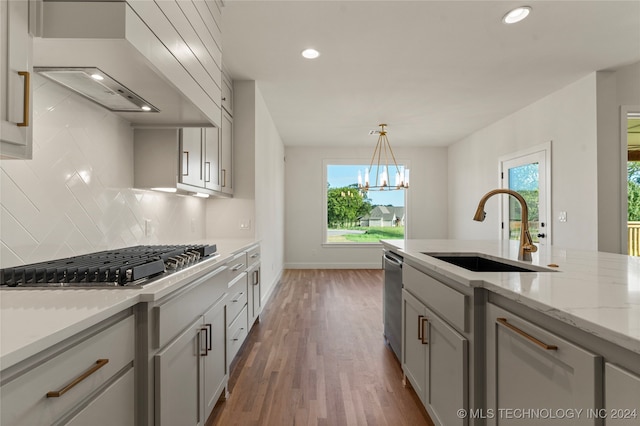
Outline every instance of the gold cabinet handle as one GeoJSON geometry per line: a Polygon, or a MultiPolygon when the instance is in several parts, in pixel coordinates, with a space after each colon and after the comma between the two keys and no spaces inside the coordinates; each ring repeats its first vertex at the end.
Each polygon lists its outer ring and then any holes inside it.
{"type": "Polygon", "coordinates": [[[254,286],[259,284],[260,280],[259,275],[259,270],[255,270],[253,274],[253,284],[254,286]]]}
{"type": "Polygon", "coordinates": [[[244,292],[241,292],[237,294],[235,298],[230,301],[234,303],[235,303],[239,302],[240,298],[244,295],[244,292]]]}
{"type": "Polygon", "coordinates": [[[259,257],[260,254],[259,253],[255,253],[250,256],[251,259],[255,259],[255,258],[259,257]]]}
{"type": "Polygon", "coordinates": [[[428,344],[427,335],[427,331],[426,326],[428,323],[428,319],[427,317],[423,317],[421,321],[422,321],[422,338],[421,340],[422,344],[428,344]]]}
{"type": "Polygon", "coordinates": [[[30,73],[26,71],[19,71],[18,74],[24,77],[24,92],[23,115],[23,120],[21,123],[17,123],[17,126],[22,127],[29,127],[29,104],[30,82],[30,73]]]}
{"type": "Polygon", "coordinates": [[[222,187],[226,187],[226,169],[222,169],[223,178],[222,181],[223,179],[222,187]]]}
{"type": "Polygon", "coordinates": [[[419,315],[418,318],[418,340],[423,340],[423,333],[422,324],[422,320],[424,317],[423,315],[419,315]]]}
{"type": "Polygon", "coordinates": [[[549,345],[539,340],[520,329],[509,323],[506,318],[496,318],[497,323],[507,328],[526,339],[540,347],[546,350],[556,350],[559,348],[555,345],[549,345]]]}
{"type": "Polygon", "coordinates": [[[98,359],[95,365],[64,387],[58,391],[51,391],[46,394],[47,397],[59,397],[68,391],[87,378],[95,372],[107,364],[110,361],[107,359],[98,359]]]}
{"type": "Polygon", "coordinates": [[[212,324],[210,323],[206,324],[205,323],[205,327],[208,329],[207,336],[207,350],[210,351],[212,350],[212,324]]]}

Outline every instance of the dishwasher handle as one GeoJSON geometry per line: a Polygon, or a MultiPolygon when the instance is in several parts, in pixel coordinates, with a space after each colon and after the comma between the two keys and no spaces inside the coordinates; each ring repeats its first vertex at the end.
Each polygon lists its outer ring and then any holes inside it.
{"type": "Polygon", "coordinates": [[[386,261],[400,268],[402,268],[402,264],[403,264],[402,260],[392,256],[387,255],[389,254],[384,254],[385,261],[386,261]]]}

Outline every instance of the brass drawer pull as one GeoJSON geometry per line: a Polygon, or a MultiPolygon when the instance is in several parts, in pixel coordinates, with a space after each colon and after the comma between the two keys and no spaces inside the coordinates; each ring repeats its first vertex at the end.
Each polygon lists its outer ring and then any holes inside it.
{"type": "Polygon", "coordinates": [[[427,331],[426,327],[428,323],[428,319],[427,317],[423,317],[421,321],[422,321],[422,338],[421,340],[422,344],[428,344],[427,335],[427,331]]]}
{"type": "Polygon", "coordinates": [[[222,181],[223,181],[221,186],[224,187],[226,187],[226,169],[222,169],[222,181]]]}
{"type": "Polygon", "coordinates": [[[255,259],[255,258],[259,257],[260,253],[255,253],[250,256],[251,259],[255,259]]]}
{"type": "Polygon", "coordinates": [[[68,391],[87,378],[95,372],[107,364],[110,361],[107,359],[98,359],[95,365],[74,380],[59,391],[51,391],[46,394],[47,397],[59,397],[68,391]]]}
{"type": "Polygon", "coordinates": [[[244,292],[241,292],[237,294],[235,298],[230,301],[232,302],[239,302],[241,297],[244,295],[244,292]]]}
{"type": "Polygon", "coordinates": [[[539,340],[520,329],[511,324],[509,324],[506,318],[497,318],[496,320],[498,324],[502,325],[516,333],[540,347],[546,350],[556,350],[559,348],[554,345],[549,345],[539,340]]]}
{"type": "Polygon", "coordinates": [[[23,120],[21,123],[17,123],[17,127],[29,127],[29,104],[30,82],[30,73],[26,71],[19,71],[18,74],[24,77],[24,95],[23,110],[23,120]]]}

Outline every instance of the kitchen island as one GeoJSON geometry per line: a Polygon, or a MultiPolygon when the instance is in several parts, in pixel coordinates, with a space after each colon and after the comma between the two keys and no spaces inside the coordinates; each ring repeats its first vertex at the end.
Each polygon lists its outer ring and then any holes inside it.
{"type": "Polygon", "coordinates": [[[404,257],[403,284],[403,370],[436,424],[496,424],[501,409],[564,409],[570,407],[603,411],[600,416],[583,417],[575,424],[604,424],[604,414],[609,414],[606,424],[637,424],[640,414],[640,402],[630,396],[640,393],[640,259],[615,254],[545,247],[533,254],[531,262],[518,262],[518,242],[439,240],[384,240],[384,247],[404,257]],[[458,256],[478,254],[515,265],[527,264],[545,272],[474,272],[425,254],[458,256]],[[468,415],[458,416],[457,409],[463,410],[468,415]],[[470,416],[472,411],[483,415],[470,416]],[[612,419],[618,413],[622,418],[612,419]]]}

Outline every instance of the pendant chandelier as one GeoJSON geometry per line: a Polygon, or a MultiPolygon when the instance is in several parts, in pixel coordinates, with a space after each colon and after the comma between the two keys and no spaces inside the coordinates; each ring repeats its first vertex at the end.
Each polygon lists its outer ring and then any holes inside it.
{"type": "Polygon", "coordinates": [[[397,190],[409,188],[409,169],[403,167],[399,167],[396,160],[387,137],[386,124],[378,124],[381,128],[376,146],[369,167],[364,170],[364,179],[362,173],[358,170],[358,187],[361,191],[376,190],[397,190]],[[370,174],[373,170],[374,162],[375,164],[375,182],[371,186],[370,174]],[[389,180],[389,168],[391,168],[391,173],[395,173],[395,178],[392,186],[389,180]]]}

